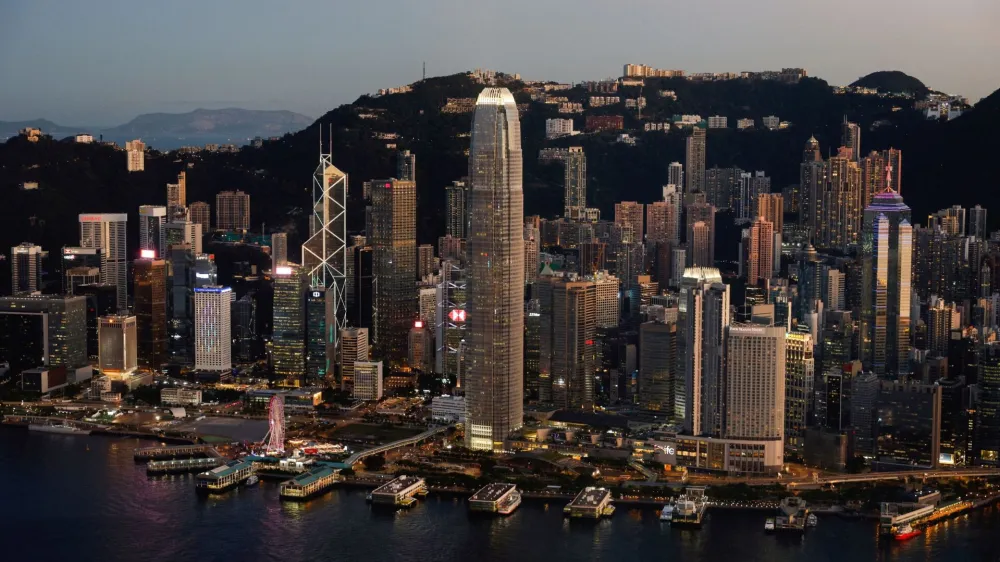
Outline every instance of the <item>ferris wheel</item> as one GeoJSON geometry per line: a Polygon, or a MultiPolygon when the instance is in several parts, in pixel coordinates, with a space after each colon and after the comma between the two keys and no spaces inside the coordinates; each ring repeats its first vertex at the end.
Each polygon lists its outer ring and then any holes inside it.
{"type": "Polygon", "coordinates": [[[284,400],[282,395],[274,395],[269,402],[269,412],[268,416],[269,424],[268,432],[264,437],[263,442],[266,446],[266,452],[269,454],[274,453],[283,454],[285,451],[284,440],[285,442],[285,425],[284,400]]]}

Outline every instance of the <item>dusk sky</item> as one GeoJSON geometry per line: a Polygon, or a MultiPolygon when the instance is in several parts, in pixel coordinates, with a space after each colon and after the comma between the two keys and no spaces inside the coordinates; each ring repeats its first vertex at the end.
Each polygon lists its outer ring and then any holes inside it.
{"type": "Polygon", "coordinates": [[[797,66],[834,84],[846,84],[874,70],[898,69],[913,75],[933,88],[968,96],[974,102],[1000,87],[1000,3],[996,0],[842,0],[835,2],[791,0],[506,0],[492,3],[469,0],[354,1],[334,0],[231,0],[147,2],[133,0],[35,1],[0,0],[0,121],[44,117],[66,125],[114,126],[145,112],[183,112],[198,108],[288,109],[315,117],[362,94],[420,79],[423,60],[429,76],[449,74],[479,67],[521,73],[523,78],[574,81],[619,76],[626,61],[695,72],[758,70],[797,66]]]}

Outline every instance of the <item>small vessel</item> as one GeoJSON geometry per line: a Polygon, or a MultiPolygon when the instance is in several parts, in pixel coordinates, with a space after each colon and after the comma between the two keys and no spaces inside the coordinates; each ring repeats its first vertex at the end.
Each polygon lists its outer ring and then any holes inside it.
{"type": "Polygon", "coordinates": [[[818,517],[813,513],[808,513],[806,521],[806,525],[809,527],[816,527],[818,523],[818,517]]]}
{"type": "Polygon", "coordinates": [[[248,487],[256,485],[259,481],[259,477],[255,474],[252,474],[245,482],[245,486],[249,486],[248,487]]]}
{"type": "Polygon", "coordinates": [[[30,424],[28,427],[30,431],[34,431],[72,435],[88,435],[92,432],[90,430],[80,429],[74,426],[62,423],[64,424],[30,424]]]}
{"type": "Polygon", "coordinates": [[[671,525],[681,527],[694,527],[696,528],[701,526],[707,509],[707,500],[704,487],[688,487],[683,495],[679,496],[675,504],[675,508],[672,513],[671,525]]]}
{"type": "Polygon", "coordinates": [[[673,504],[668,503],[663,506],[660,515],[660,521],[665,522],[669,522],[672,520],[674,508],[673,504]]]}
{"type": "Polygon", "coordinates": [[[898,528],[895,532],[893,536],[895,540],[900,541],[904,541],[914,537],[922,533],[919,529],[914,529],[910,524],[904,524],[898,528]]]}
{"type": "Polygon", "coordinates": [[[764,528],[766,532],[771,532],[775,530],[775,519],[773,518],[767,518],[765,522],[765,524],[764,528]]]}

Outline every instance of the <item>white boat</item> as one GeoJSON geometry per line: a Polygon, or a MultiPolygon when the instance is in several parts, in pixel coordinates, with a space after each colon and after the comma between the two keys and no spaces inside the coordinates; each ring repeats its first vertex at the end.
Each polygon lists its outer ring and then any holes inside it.
{"type": "Polygon", "coordinates": [[[256,485],[259,481],[259,477],[255,474],[249,477],[245,482],[245,486],[252,486],[256,485]]]}
{"type": "Polygon", "coordinates": [[[767,518],[765,522],[765,524],[764,528],[766,532],[774,531],[775,529],[775,519],[773,518],[767,518]]]}
{"type": "Polygon", "coordinates": [[[82,429],[66,424],[55,424],[51,425],[47,424],[30,424],[28,427],[30,431],[35,431],[51,433],[74,435],[88,435],[92,432],[89,430],[82,429]]]}
{"type": "Polygon", "coordinates": [[[670,522],[672,520],[674,508],[673,504],[668,503],[663,506],[660,515],[660,521],[666,522],[670,522]]]}
{"type": "Polygon", "coordinates": [[[812,513],[810,513],[807,517],[806,523],[808,527],[816,527],[818,523],[818,519],[816,515],[812,513]]]}

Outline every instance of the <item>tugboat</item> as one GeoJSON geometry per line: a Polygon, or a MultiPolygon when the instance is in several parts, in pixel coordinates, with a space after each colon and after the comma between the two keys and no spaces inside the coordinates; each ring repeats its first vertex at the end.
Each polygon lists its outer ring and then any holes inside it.
{"type": "Polygon", "coordinates": [[[668,503],[663,506],[659,518],[661,522],[671,522],[673,517],[674,505],[670,503],[668,503]]]}
{"type": "Polygon", "coordinates": [[[922,533],[919,529],[914,529],[910,524],[904,524],[898,528],[895,532],[893,536],[896,541],[905,541],[914,537],[922,533]]]}

